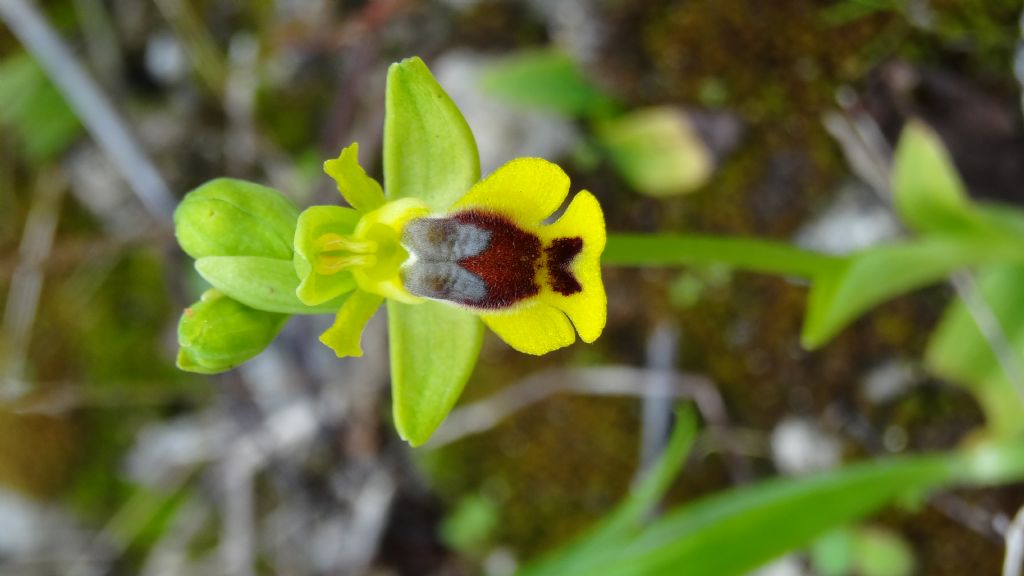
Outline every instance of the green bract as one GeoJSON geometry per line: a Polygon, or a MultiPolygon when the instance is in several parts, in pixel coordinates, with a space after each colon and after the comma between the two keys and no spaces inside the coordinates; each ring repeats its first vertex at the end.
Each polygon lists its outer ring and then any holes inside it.
{"type": "Polygon", "coordinates": [[[228,297],[216,289],[205,291],[200,300],[183,313],[178,326],[178,338],[180,349],[176,364],[181,369],[199,373],[212,374],[230,369],[256,356],[271,342],[283,326],[288,316],[254,309],[228,297]]]}

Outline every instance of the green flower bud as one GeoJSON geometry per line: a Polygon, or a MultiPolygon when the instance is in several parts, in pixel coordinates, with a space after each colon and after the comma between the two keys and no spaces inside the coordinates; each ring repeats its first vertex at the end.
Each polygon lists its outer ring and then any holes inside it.
{"type": "Polygon", "coordinates": [[[298,211],[287,198],[275,190],[261,185],[240,180],[221,178],[210,181],[187,194],[176,210],[174,216],[176,237],[183,250],[195,259],[211,256],[251,256],[291,260],[298,211]]]}
{"type": "Polygon", "coordinates": [[[226,371],[254,357],[266,348],[282,328],[288,316],[254,309],[228,297],[216,289],[205,291],[199,302],[184,311],[178,326],[178,340],[180,348],[177,363],[178,368],[196,373],[211,374],[226,371]]]}

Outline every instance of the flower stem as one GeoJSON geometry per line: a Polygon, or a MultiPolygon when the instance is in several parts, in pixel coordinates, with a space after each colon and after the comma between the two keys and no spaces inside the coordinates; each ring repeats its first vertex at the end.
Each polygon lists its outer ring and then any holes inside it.
{"type": "Polygon", "coordinates": [[[610,234],[602,259],[602,264],[609,266],[636,266],[640,267],[721,264],[747,271],[798,277],[810,279],[822,272],[840,264],[844,258],[801,249],[785,243],[760,239],[695,235],[654,235],[610,234]]]}

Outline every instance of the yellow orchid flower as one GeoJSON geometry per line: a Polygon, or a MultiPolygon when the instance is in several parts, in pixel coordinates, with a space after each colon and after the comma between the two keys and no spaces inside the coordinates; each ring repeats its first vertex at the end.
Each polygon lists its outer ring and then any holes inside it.
{"type": "Polygon", "coordinates": [[[357,163],[358,148],[354,143],[324,167],[352,208],[315,206],[300,214],[295,240],[295,267],[301,282],[295,294],[306,305],[317,305],[352,290],[339,310],[334,324],[319,339],[341,356],[361,356],[359,341],[364,326],[386,297],[414,305],[427,299],[440,300],[472,311],[505,342],[518,351],[539,355],[573,344],[577,332],[583,341],[591,343],[601,334],[606,321],[607,301],[600,273],[600,257],[605,245],[604,217],[596,198],[586,190],[577,193],[562,216],[550,224],[543,223],[564,203],[569,191],[569,178],[559,166],[539,158],[520,158],[509,162],[475,185],[446,211],[432,211],[421,201],[408,198],[386,202],[380,185],[366,174],[357,163]]]}

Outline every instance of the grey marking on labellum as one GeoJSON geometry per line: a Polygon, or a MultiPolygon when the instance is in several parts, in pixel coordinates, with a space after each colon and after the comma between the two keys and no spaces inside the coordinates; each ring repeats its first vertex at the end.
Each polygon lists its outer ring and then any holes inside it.
{"type": "Polygon", "coordinates": [[[490,242],[492,232],[471,224],[462,223],[450,218],[421,218],[409,222],[403,231],[402,242],[408,250],[415,255],[414,261],[403,269],[403,278],[406,289],[417,296],[448,300],[469,304],[482,301],[487,295],[487,286],[482,278],[462,267],[458,262],[477,255],[486,250],[490,242]]]}
{"type": "Polygon", "coordinates": [[[488,247],[491,237],[490,231],[471,224],[461,223],[451,218],[421,218],[409,222],[403,231],[402,242],[421,261],[455,263],[466,258],[478,255],[488,247]]]}
{"type": "Polygon", "coordinates": [[[418,260],[403,269],[403,278],[406,289],[413,294],[423,297],[450,300],[469,304],[482,301],[487,295],[487,287],[484,280],[453,262],[442,262],[422,260],[418,260]]]}

